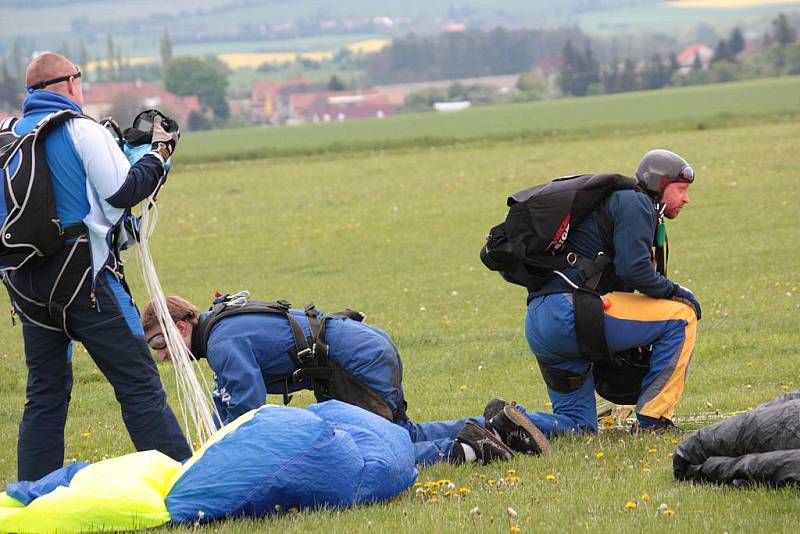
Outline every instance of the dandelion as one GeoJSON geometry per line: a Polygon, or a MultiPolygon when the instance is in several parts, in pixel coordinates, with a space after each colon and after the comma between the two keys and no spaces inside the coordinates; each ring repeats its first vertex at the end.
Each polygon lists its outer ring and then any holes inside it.
{"type": "Polygon", "coordinates": [[[650,497],[651,498],[649,493],[646,492],[642,494],[641,499],[643,501],[646,503],[650,501],[650,497]]]}
{"type": "Polygon", "coordinates": [[[747,362],[747,367],[751,368],[753,367],[753,363],[751,362],[747,362]]]}
{"type": "Polygon", "coordinates": [[[651,472],[651,468],[649,467],[645,467],[642,469],[643,473],[648,474],[651,472]]]}
{"type": "Polygon", "coordinates": [[[508,469],[507,472],[507,474],[511,475],[515,475],[516,474],[516,470],[514,469],[508,469]]]}
{"type": "Polygon", "coordinates": [[[628,501],[625,506],[627,510],[628,509],[634,509],[637,507],[637,503],[634,501],[628,501]]]}
{"type": "Polygon", "coordinates": [[[652,454],[653,453],[658,453],[657,448],[653,447],[649,449],[648,452],[652,454]]]}
{"type": "Polygon", "coordinates": [[[507,513],[510,518],[515,518],[517,517],[517,513],[513,508],[509,507],[507,509],[507,513]]]}
{"type": "Polygon", "coordinates": [[[83,437],[87,438],[91,436],[91,432],[87,431],[82,433],[83,437]]]}
{"type": "Polygon", "coordinates": [[[418,487],[415,491],[415,492],[417,495],[421,495],[425,493],[425,491],[422,487],[418,487]]]}
{"type": "Polygon", "coordinates": [[[473,515],[480,515],[481,512],[480,511],[479,507],[475,506],[477,507],[472,508],[469,513],[473,515]]]}
{"type": "Polygon", "coordinates": [[[554,474],[550,473],[545,476],[545,480],[550,481],[554,481],[556,480],[556,476],[554,474]]]}
{"type": "Polygon", "coordinates": [[[663,513],[664,512],[669,509],[669,506],[665,503],[661,503],[658,509],[658,511],[663,513]]]}
{"type": "Polygon", "coordinates": [[[604,456],[604,452],[600,451],[595,454],[595,455],[597,459],[602,459],[604,456]]]}
{"type": "Polygon", "coordinates": [[[468,385],[464,384],[463,384],[459,386],[458,385],[458,389],[463,392],[464,390],[465,392],[468,388],[468,385]]]}
{"type": "Polygon", "coordinates": [[[671,509],[667,509],[664,513],[668,516],[671,517],[675,515],[675,511],[671,509]]]}
{"type": "Polygon", "coordinates": [[[466,487],[460,487],[458,490],[458,492],[462,495],[467,495],[471,493],[471,492],[470,488],[466,487]]]}
{"type": "Polygon", "coordinates": [[[510,532],[513,533],[520,533],[521,531],[521,529],[520,528],[516,526],[512,526],[510,529],[510,532]]]}

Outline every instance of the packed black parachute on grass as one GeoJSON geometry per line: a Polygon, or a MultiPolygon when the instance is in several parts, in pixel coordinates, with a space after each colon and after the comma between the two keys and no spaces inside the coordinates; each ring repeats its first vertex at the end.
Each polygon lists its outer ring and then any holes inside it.
{"type": "Polygon", "coordinates": [[[676,480],[724,484],[740,487],[752,484],[763,484],[774,487],[800,484],[800,390],[781,396],[746,413],[703,428],[679,444],[673,456],[673,472],[676,480]]]}

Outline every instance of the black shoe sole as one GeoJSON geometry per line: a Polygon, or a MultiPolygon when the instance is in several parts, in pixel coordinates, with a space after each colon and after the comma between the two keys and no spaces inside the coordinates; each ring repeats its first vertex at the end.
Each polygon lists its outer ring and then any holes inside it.
{"type": "Polygon", "coordinates": [[[552,453],[552,448],[548,439],[541,431],[538,427],[529,420],[526,415],[511,405],[507,405],[503,410],[505,414],[511,421],[525,429],[529,433],[536,444],[539,448],[542,454],[548,455],[552,453]]]}

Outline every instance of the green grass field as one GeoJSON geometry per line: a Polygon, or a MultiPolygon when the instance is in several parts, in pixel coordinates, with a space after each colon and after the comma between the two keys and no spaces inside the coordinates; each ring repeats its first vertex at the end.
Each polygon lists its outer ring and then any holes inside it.
{"type": "Polygon", "coordinates": [[[187,134],[176,157],[177,163],[254,159],[273,156],[319,154],[335,155],[343,152],[371,149],[420,147],[502,139],[540,140],[555,137],[590,137],[598,135],[637,136],[636,132],[700,129],[740,122],[771,115],[777,120],[800,112],[800,76],[751,81],[579,98],[569,98],[511,105],[479,107],[452,114],[430,113],[402,115],[380,120],[357,121],[286,128],[250,128],[187,134]]]}
{"type": "MultiPolygon", "coordinates": [[[[800,315],[800,257],[793,248],[800,238],[797,223],[800,119],[791,117],[775,122],[774,114],[798,111],[797,78],[759,104],[768,118],[754,119],[758,104],[736,101],[749,118],[745,125],[712,128],[723,96],[705,98],[705,108],[717,109],[701,116],[681,115],[678,121],[710,121],[705,129],[665,128],[633,104],[645,96],[606,97],[556,138],[502,135],[502,142],[487,139],[504,124],[521,129],[529,106],[474,111],[492,127],[467,144],[407,146],[402,150],[329,151],[325,155],[188,165],[202,140],[213,148],[211,137],[187,136],[182,155],[160,197],[160,224],[152,245],[163,287],[205,306],[215,292],[248,289],[260,299],[286,298],[299,305],[313,300],[323,310],[349,306],[366,312],[369,321],[390,331],[402,351],[410,416],[419,421],[478,414],[494,394],[518,400],[534,410],[549,410],[542,380],[523,336],[525,292],[483,268],[477,256],[487,229],[502,218],[507,194],[555,176],[586,171],[632,172],[641,154],[660,145],[682,153],[699,170],[690,205],[668,227],[672,245],[671,278],[694,289],[705,310],[689,380],[677,415],[747,409],[800,385],[798,322],[800,315]],[[594,129],[583,132],[587,119],[594,129]]],[[[206,527],[208,531],[355,532],[508,532],[513,525],[525,532],[562,531],[653,532],[794,532],[797,524],[797,490],[734,489],[674,483],[670,456],[679,436],[635,436],[619,431],[555,441],[551,458],[526,457],[485,467],[440,466],[421,470],[420,482],[448,479],[471,491],[462,497],[419,495],[410,490],[389,503],[346,510],[309,511],[258,521],[230,521],[206,527]],[[514,484],[497,484],[511,468],[520,480],[514,484]],[[672,513],[658,511],[663,502],[672,513]]],[[[67,458],[92,461],[133,451],[110,387],[81,348],[74,357],[75,383],[67,430],[67,458]]],[[[0,483],[15,480],[16,427],[23,407],[25,373],[20,328],[0,320],[0,483]]],[[[303,152],[329,133],[324,129],[259,130],[273,142],[303,152]]],[[[470,115],[453,116],[441,136],[470,138],[470,115]]],[[[236,154],[235,135],[242,144],[251,136],[233,132],[217,136],[219,154],[236,154]]],[[[367,143],[371,135],[344,124],[338,143],[367,143]]],[[[127,271],[140,306],[147,300],[133,260],[127,271]]],[[[653,96],[677,113],[686,94],[667,92],[653,96]]],[[[160,366],[173,403],[176,386],[170,365],[160,366]]],[[[398,118],[399,135],[413,135],[414,127],[398,118]]],[[[383,121],[370,131],[387,135],[393,122],[383,121]]],[[[554,124],[559,111],[546,108],[554,124]]],[[[580,109],[594,101],[573,101],[580,109]]]]}

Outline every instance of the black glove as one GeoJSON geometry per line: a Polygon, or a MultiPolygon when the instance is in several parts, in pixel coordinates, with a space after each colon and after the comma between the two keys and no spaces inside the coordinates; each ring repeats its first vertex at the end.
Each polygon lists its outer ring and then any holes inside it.
{"type": "Polygon", "coordinates": [[[153,152],[158,153],[165,163],[172,155],[180,137],[180,131],[176,124],[174,132],[167,132],[162,125],[162,118],[159,113],[153,119],[153,123],[152,142],[151,147],[153,152]]]}
{"type": "Polygon", "coordinates": [[[702,312],[700,304],[691,290],[687,288],[675,284],[672,294],[670,298],[672,299],[681,301],[688,305],[690,305],[694,308],[698,320],[701,320],[702,312]]]}

